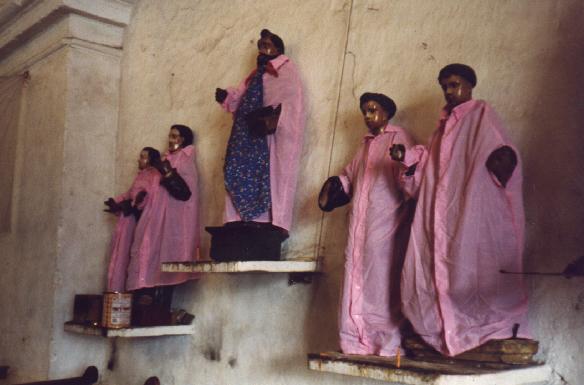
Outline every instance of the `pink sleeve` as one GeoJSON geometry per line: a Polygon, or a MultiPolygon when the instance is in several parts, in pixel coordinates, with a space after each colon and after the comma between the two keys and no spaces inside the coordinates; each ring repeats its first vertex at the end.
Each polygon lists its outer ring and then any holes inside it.
{"type": "Polygon", "coordinates": [[[349,195],[351,195],[352,191],[351,187],[354,181],[355,173],[358,168],[358,164],[361,158],[362,158],[363,146],[361,146],[357,153],[351,161],[343,170],[339,176],[343,187],[344,192],[349,195]]]}
{"type": "Polygon", "coordinates": [[[399,182],[402,189],[409,198],[417,198],[422,177],[428,158],[428,149],[423,145],[417,145],[410,148],[406,148],[406,153],[399,172],[399,182]],[[408,171],[414,164],[416,167],[414,173],[410,175],[408,171]]]}
{"type": "Polygon", "coordinates": [[[235,113],[240,103],[241,99],[245,92],[247,88],[245,79],[237,88],[233,87],[228,87],[226,91],[228,93],[226,98],[221,105],[227,112],[235,113]]]}
{"type": "Polygon", "coordinates": [[[270,105],[275,108],[279,104],[281,104],[281,112],[278,121],[275,135],[275,139],[279,145],[285,145],[287,153],[294,154],[291,159],[298,159],[301,149],[306,116],[304,109],[304,103],[302,85],[298,74],[294,68],[289,68],[288,71],[281,70],[278,81],[272,83],[278,87],[277,94],[272,100],[266,101],[267,97],[264,100],[265,106],[270,105]]]}
{"type": "Polygon", "coordinates": [[[339,177],[340,180],[344,191],[347,195],[351,195],[351,181],[347,175],[343,173],[344,174],[340,174],[339,177]]]}
{"type": "Polygon", "coordinates": [[[141,191],[145,191],[146,195],[142,202],[136,206],[139,210],[143,210],[146,205],[151,198],[151,197],[160,184],[160,175],[157,170],[150,173],[141,191]]]}
{"type": "Polygon", "coordinates": [[[126,191],[126,192],[115,197],[114,199],[116,203],[119,203],[126,200],[131,199],[130,194],[130,190],[126,191]]]}

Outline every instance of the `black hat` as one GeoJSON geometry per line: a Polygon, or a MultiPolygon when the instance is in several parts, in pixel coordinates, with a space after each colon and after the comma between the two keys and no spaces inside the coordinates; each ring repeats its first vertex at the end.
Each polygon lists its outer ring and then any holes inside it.
{"type": "Polygon", "coordinates": [[[460,76],[466,80],[474,87],[476,86],[477,80],[475,72],[470,66],[463,64],[458,63],[454,63],[446,66],[440,70],[438,78],[438,83],[443,79],[448,77],[452,75],[456,75],[460,76]]]}
{"type": "Polygon", "coordinates": [[[260,33],[261,38],[269,38],[281,54],[285,54],[285,49],[284,44],[281,38],[267,29],[262,29],[260,33]]]}
{"type": "Polygon", "coordinates": [[[388,114],[388,119],[391,119],[395,115],[397,108],[395,103],[392,99],[385,95],[380,93],[374,93],[366,92],[361,95],[360,100],[360,108],[362,109],[363,104],[368,101],[372,100],[380,104],[383,108],[388,114]]]}

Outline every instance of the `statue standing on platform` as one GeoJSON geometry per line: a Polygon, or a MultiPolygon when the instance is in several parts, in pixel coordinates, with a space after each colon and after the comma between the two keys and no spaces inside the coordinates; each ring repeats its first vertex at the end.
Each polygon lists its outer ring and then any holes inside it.
{"type": "Polygon", "coordinates": [[[139,171],[128,191],[114,198],[110,198],[104,203],[109,207],[105,211],[118,215],[116,226],[112,236],[107,287],[108,291],[124,292],[126,288],[127,269],[130,261],[130,250],[134,237],[135,228],[142,211],[160,183],[160,173],[152,165],[160,161],[160,154],[156,149],[149,147],[144,147],[140,153],[138,164],[139,171]]]}
{"type": "Polygon", "coordinates": [[[412,210],[400,188],[399,179],[400,164],[390,158],[389,150],[394,143],[403,143],[409,147],[413,145],[412,139],[402,128],[388,123],[397,110],[395,104],[386,94],[366,93],[360,97],[360,106],[369,134],[365,135],[363,143],[352,160],[340,175],[329,178],[323,187],[319,199],[319,206],[326,212],[352,201],[352,205],[349,220],[349,235],[345,253],[345,270],[340,313],[340,345],[344,354],[395,356],[401,341],[400,328],[403,318],[400,307],[399,285],[401,269],[407,243],[412,210]]]}
{"type": "Polygon", "coordinates": [[[197,275],[188,273],[161,273],[161,262],[192,262],[197,259],[200,240],[199,225],[197,173],[195,162],[195,149],[193,145],[193,133],[189,127],[182,125],[172,125],[169,135],[169,147],[162,160],[154,165],[160,174],[160,184],[153,192],[136,227],[129,268],[126,289],[132,290],[162,286],[175,285],[197,277],[197,275]]]}
{"type": "Polygon", "coordinates": [[[248,222],[270,223],[287,234],[291,227],[294,202],[305,121],[302,86],[298,70],[292,61],[284,55],[285,49],[282,39],[265,28],[258,42],[257,68],[236,88],[221,89],[217,87],[215,99],[227,111],[233,113],[234,121],[228,144],[224,166],[226,195],[224,223],[248,222]]]}
{"type": "Polygon", "coordinates": [[[505,339],[513,336],[528,337],[527,320],[527,295],[520,275],[501,275],[499,270],[522,271],[524,224],[521,165],[517,150],[511,142],[501,120],[487,102],[472,99],[472,91],[477,82],[474,70],[467,65],[451,64],[441,69],[438,79],[447,103],[442,112],[439,126],[433,135],[428,147],[419,146],[409,149],[399,145],[392,146],[392,159],[403,161],[402,180],[405,192],[418,200],[402,275],[402,299],[403,311],[417,333],[433,348],[448,356],[453,356],[481,345],[491,339],[505,339]]]}

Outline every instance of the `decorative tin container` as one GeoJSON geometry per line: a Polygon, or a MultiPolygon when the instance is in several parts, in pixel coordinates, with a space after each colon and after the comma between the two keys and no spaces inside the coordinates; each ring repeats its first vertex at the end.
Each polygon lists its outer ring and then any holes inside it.
{"type": "Polygon", "coordinates": [[[104,292],[103,297],[103,307],[102,326],[108,328],[117,329],[130,327],[131,322],[132,300],[132,293],[112,292],[104,292]]]}

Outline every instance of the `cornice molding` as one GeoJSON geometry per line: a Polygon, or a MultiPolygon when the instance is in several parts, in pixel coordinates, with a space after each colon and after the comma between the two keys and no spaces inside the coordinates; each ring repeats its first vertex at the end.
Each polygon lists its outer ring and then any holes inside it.
{"type": "Polygon", "coordinates": [[[4,72],[10,68],[21,67],[35,62],[46,56],[46,52],[52,52],[75,41],[81,41],[86,45],[95,45],[96,49],[107,51],[123,49],[123,30],[129,23],[135,1],[107,0],[0,0],[0,72],[4,72]]]}

